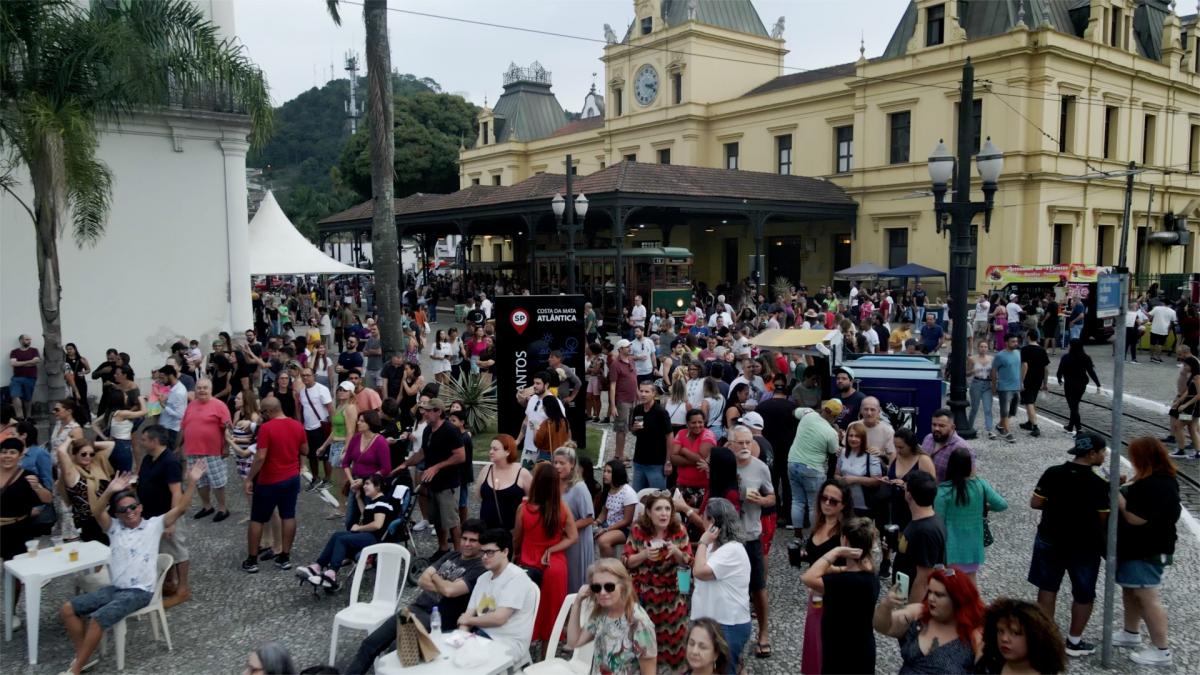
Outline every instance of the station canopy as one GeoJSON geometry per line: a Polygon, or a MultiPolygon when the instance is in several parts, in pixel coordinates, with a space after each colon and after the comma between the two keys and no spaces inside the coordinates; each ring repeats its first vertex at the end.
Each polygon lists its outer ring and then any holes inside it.
{"type": "Polygon", "coordinates": [[[249,267],[251,276],[322,274],[369,274],[372,272],[345,264],[325,254],[298,231],[281,209],[272,192],[268,191],[254,217],[249,224],[249,267]]]}

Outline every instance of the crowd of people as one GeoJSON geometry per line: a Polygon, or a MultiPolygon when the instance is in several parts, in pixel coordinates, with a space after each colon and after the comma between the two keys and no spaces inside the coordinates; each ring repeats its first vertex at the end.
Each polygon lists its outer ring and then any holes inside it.
{"type": "MultiPolygon", "coordinates": [[[[146,579],[156,552],[171,553],[174,563],[163,592],[168,608],[190,599],[187,532],[197,521],[224,522],[238,509],[246,513],[246,574],[268,564],[292,570],[298,499],[306,490],[325,499],[335,529],[310,564],[294,568],[300,582],[336,594],[361,549],[385,539],[403,513],[392,492],[399,484],[415,491],[421,516],[412,531],[432,530],[438,543],[408,609],[428,628],[433,618],[502,643],[517,664],[545,657],[560,607],[573,592],[565,648],[592,645],[594,673],[731,673],[774,655],[767,585],[768,556],[778,528],[791,529],[786,555],[807,591],[800,671],[805,673],[874,672],[877,634],[898,638],[904,672],[1063,672],[1066,658],[1096,650],[1083,636],[1094,600],[1108,511],[1107,440],[1081,427],[1077,403],[1089,380],[1100,384],[1081,342],[1082,319],[1049,298],[980,298],[971,320],[971,425],[982,407],[988,436],[1014,442],[1019,405],[1024,406],[1026,432],[1038,437],[1037,395],[1048,384],[1052,353],[1066,346],[1056,373],[1072,404],[1071,460],[1046,470],[1029,501],[1042,514],[1027,573],[1037,602],[1001,597],[986,606],[976,582],[992,538],[989,520],[1009,508],[945,408],[933,412],[924,438],[859,387],[851,356],[860,353],[946,354],[949,331],[945,312],[919,285],[902,293],[853,285],[847,298],[827,288],[732,307],[722,295],[699,295],[681,318],[650,311],[636,296],[612,340],[603,339],[591,305],[584,372],[576,373],[557,352],[518,397],[526,412],[517,433],[491,436],[478,476],[467,407],[448,396],[452,379],[491,372],[499,358],[487,293],[472,285],[463,329],[435,327],[438,289],[406,290],[403,351],[385,356],[368,289],[323,304],[309,288],[264,292],[255,298],[256,326],[235,340],[224,332],[204,351],[197,340],[178,340],[142,392],[128,355],[112,348],[95,369],[73,344],[66,346],[68,397],[53,403],[47,443],[18,395],[0,446],[4,560],[24,552],[24,541],[53,533],[112,546],[112,585],[64,604],[61,616],[76,647],[72,673],[88,667],[101,632],[148,602],[146,579]],[[828,330],[827,366],[812,358],[755,348],[750,340],[763,329],[794,327],[828,330]],[[616,452],[599,468],[577,450],[566,411],[582,403],[590,421],[612,424],[616,452]],[[1064,573],[1071,579],[1072,617],[1065,635],[1054,623],[1053,606],[1064,573]],[[230,457],[241,481],[229,495],[230,457]],[[999,423],[992,425],[993,396],[999,398],[999,423]]],[[[1170,664],[1166,613],[1157,593],[1174,551],[1179,492],[1169,451],[1160,439],[1140,438],[1128,446],[1133,473],[1121,476],[1117,578],[1124,591],[1124,630],[1116,640],[1139,664],[1170,664]],[[1143,620],[1151,643],[1142,647],[1143,620]]],[[[1200,361],[1181,343],[1179,394],[1172,406],[1179,453],[1196,434],[1200,361]]],[[[394,619],[364,638],[346,672],[364,672],[397,638],[394,619]]],[[[40,356],[25,335],[11,357],[16,378],[36,377],[40,356]]],[[[259,668],[287,659],[269,649],[250,655],[259,668]]]]}

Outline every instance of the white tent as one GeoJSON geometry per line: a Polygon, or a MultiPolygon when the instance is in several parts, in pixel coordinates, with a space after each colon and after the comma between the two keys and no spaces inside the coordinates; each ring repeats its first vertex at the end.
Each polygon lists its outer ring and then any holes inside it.
{"type": "Polygon", "coordinates": [[[299,232],[280,208],[272,192],[268,191],[254,217],[249,224],[249,268],[251,276],[318,274],[370,274],[371,272],[342,263],[326,255],[299,232]]]}

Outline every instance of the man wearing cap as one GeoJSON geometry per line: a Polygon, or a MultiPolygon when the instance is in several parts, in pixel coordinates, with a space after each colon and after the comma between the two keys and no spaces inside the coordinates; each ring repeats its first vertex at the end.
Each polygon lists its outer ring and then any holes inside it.
{"type": "MultiPolygon", "coordinates": [[[[772,491],[778,493],[778,484],[774,467],[777,461],[773,443],[764,436],[764,418],[757,412],[748,412],[737,420],[738,424],[748,428],[752,434],[751,445],[753,457],[763,462],[767,468],[772,485],[772,491]]],[[[768,555],[778,522],[777,504],[779,501],[778,496],[772,504],[763,506],[760,519],[762,544],[764,555],[768,555]]],[[[786,476],[786,466],[784,468],[780,476],[786,476]]],[[[788,416],[794,421],[794,417],[788,416]]]]}
{"type": "Polygon", "coordinates": [[[769,637],[765,550],[763,539],[765,533],[762,524],[763,510],[776,505],[776,500],[768,466],[758,458],[753,456],[754,433],[744,425],[734,426],[730,436],[730,446],[736,460],[739,495],[742,501],[741,522],[744,538],[743,542],[750,565],[749,591],[758,622],[758,633],[756,651],[758,658],[768,658],[772,653],[769,637]]]}
{"type": "Polygon", "coordinates": [[[859,410],[866,395],[855,388],[855,373],[848,367],[839,367],[832,370],[835,377],[834,383],[837,390],[837,397],[842,404],[843,410],[836,424],[843,430],[859,418],[859,410]]]}
{"type": "Polygon", "coordinates": [[[838,451],[840,435],[835,422],[845,409],[839,400],[831,399],[823,402],[819,414],[808,408],[797,408],[794,415],[800,420],[788,454],[788,477],[791,489],[791,520],[796,537],[803,538],[806,529],[815,523],[818,493],[827,473],[827,464],[838,451]]]}
{"type": "Polygon", "coordinates": [[[1027,581],[1039,588],[1037,602],[1047,617],[1053,617],[1057,595],[1064,573],[1070,577],[1072,598],[1071,616],[1065,652],[1073,657],[1094,653],[1095,645],[1081,639],[1092,612],[1102,553],[1105,543],[1105,525],[1109,515],[1109,484],[1092,470],[1106,461],[1106,439],[1092,432],[1079,432],[1069,452],[1073,457],[1070,461],[1048,468],[1041,476],[1030,499],[1030,507],[1043,513],[1035,538],[1027,581]]]}
{"type": "Polygon", "coordinates": [[[804,313],[804,317],[806,320],[806,327],[810,329],[823,329],[824,325],[815,309],[809,309],[804,313]]]}
{"type": "Polygon", "coordinates": [[[1018,301],[1018,294],[1011,294],[1005,307],[1009,325],[1020,323],[1020,316],[1022,309],[1018,301]]]}
{"type": "Polygon", "coordinates": [[[617,344],[617,353],[611,357],[609,368],[609,416],[612,420],[615,433],[615,458],[624,461],[626,434],[631,412],[637,400],[637,390],[638,382],[631,355],[631,342],[622,338],[617,344]]]}
{"type": "Polygon", "coordinates": [[[458,493],[461,477],[458,466],[467,460],[462,435],[445,418],[443,400],[435,397],[417,404],[426,425],[422,438],[421,448],[402,463],[400,468],[405,469],[423,462],[426,467],[419,477],[420,483],[427,483],[429,492],[427,520],[435,527],[438,543],[438,550],[433,559],[437,559],[449,552],[452,542],[459,542],[460,519],[458,508],[458,493]]]}

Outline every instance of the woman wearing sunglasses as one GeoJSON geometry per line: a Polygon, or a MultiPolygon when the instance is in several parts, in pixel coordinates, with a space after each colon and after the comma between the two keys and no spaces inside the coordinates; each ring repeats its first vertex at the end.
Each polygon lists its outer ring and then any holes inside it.
{"type": "Polygon", "coordinates": [[[638,600],[654,623],[660,662],[673,669],[677,668],[683,663],[688,617],[688,594],[679,590],[679,567],[690,567],[692,561],[691,548],[687,532],[676,513],[669,493],[664,490],[654,492],[642,499],[645,509],[642,515],[633,526],[629,540],[625,544],[622,560],[632,574],[638,600]]]}
{"type": "MultiPolygon", "coordinates": [[[[803,545],[804,558],[812,565],[841,544],[843,524],[846,512],[852,506],[846,503],[852,498],[849,488],[840,478],[825,481],[818,493],[818,507],[813,530],[803,545]]],[[[801,672],[807,674],[823,673],[821,660],[823,598],[819,592],[813,589],[810,593],[804,631],[801,672]]]]}
{"type": "Polygon", "coordinates": [[[653,675],[657,668],[657,646],[654,625],[647,613],[638,605],[629,573],[619,561],[611,558],[597,560],[588,570],[588,583],[581,587],[572,605],[568,619],[568,642],[572,648],[578,648],[595,641],[591,672],[603,675],[653,675]],[[581,619],[583,602],[590,598],[594,601],[592,611],[581,619]]]}
{"type": "Polygon", "coordinates": [[[109,539],[92,514],[92,505],[108,486],[113,474],[108,458],[115,444],[112,440],[91,442],[83,438],[65,441],[56,447],[60,474],[59,488],[66,501],[71,505],[73,520],[82,541],[99,541],[108,546],[109,539]]]}

